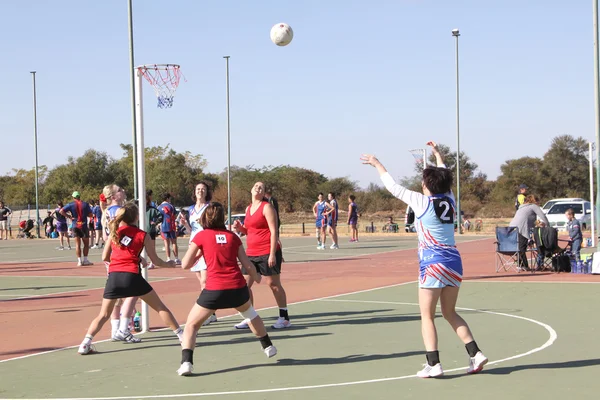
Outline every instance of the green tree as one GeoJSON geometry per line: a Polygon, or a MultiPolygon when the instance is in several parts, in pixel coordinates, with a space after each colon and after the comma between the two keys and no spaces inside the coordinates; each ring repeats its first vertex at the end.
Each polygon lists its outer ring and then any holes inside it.
{"type": "Polygon", "coordinates": [[[588,143],[581,137],[575,138],[569,135],[563,135],[554,138],[549,150],[544,154],[542,170],[547,179],[547,185],[546,192],[549,197],[589,197],[589,175],[587,155],[588,149],[588,143]]]}

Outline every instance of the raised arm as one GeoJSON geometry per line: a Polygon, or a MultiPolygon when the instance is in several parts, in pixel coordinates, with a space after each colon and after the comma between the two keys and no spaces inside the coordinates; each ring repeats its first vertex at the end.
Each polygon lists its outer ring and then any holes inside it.
{"type": "Polygon", "coordinates": [[[446,168],[443,158],[437,147],[437,145],[434,141],[430,141],[426,143],[431,147],[431,150],[434,155],[436,159],[436,165],[437,167],[446,168]]]}

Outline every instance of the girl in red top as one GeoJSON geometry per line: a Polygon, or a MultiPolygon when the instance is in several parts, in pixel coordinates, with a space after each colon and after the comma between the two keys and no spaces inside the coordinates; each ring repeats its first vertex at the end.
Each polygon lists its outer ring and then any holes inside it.
{"type": "MultiPolygon", "coordinates": [[[[279,308],[279,318],[273,326],[274,329],[283,329],[291,326],[288,314],[286,293],[281,283],[280,277],[282,260],[282,254],[278,238],[277,214],[274,208],[268,201],[264,201],[265,185],[261,182],[256,182],[251,191],[252,195],[252,203],[247,208],[243,227],[237,219],[233,227],[236,231],[247,235],[247,256],[260,275],[264,276],[266,282],[271,289],[279,308]]],[[[234,326],[238,329],[248,329],[248,324],[246,320],[234,326]]],[[[246,279],[250,289],[254,280],[250,274],[246,279]]]]}
{"type": "Polygon", "coordinates": [[[193,351],[195,347],[197,333],[202,325],[215,311],[220,309],[235,308],[243,317],[249,321],[249,326],[253,333],[259,338],[264,352],[269,358],[277,355],[277,350],[272,344],[262,320],[252,306],[249,289],[237,263],[238,259],[249,272],[254,281],[260,282],[261,278],[253,267],[245,253],[242,243],[237,235],[226,229],[223,206],[219,203],[210,203],[205,209],[200,218],[200,223],[203,229],[194,236],[182,261],[182,268],[188,269],[195,265],[202,256],[207,265],[205,286],[188,316],[182,340],[182,361],[177,373],[183,376],[191,375],[193,368],[193,351]]]}
{"type": "Polygon", "coordinates": [[[145,247],[148,256],[155,265],[163,267],[175,267],[175,262],[165,262],[157,256],[151,239],[144,231],[137,228],[139,212],[137,206],[132,203],[128,203],[117,211],[115,220],[111,221],[110,240],[110,245],[105,246],[103,253],[103,261],[110,262],[108,276],[99,315],[93,320],[83,341],[79,347],[78,353],[84,355],[96,351],[91,344],[93,338],[108,320],[118,299],[132,297],[140,297],[153,309],[158,312],[163,321],[167,324],[181,340],[182,330],[171,312],[162,302],[151,286],[141,275],[140,262],[145,266],[145,260],[140,258],[140,254],[145,247]]]}

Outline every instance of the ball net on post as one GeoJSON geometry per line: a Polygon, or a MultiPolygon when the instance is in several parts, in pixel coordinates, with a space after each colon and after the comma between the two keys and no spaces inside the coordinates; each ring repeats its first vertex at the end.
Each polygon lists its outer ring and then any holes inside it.
{"type": "MultiPolygon", "coordinates": [[[[146,226],[146,205],[145,196],[146,192],[145,181],[145,156],[144,135],[143,112],[143,80],[145,79],[153,88],[158,99],[158,108],[171,108],[173,105],[173,100],[182,76],[179,65],[173,64],[152,64],[139,66],[134,69],[135,73],[134,86],[135,98],[135,121],[136,141],[138,188],[139,226],[144,230],[146,226]]],[[[149,331],[149,318],[148,305],[142,301],[142,332],[149,331]]],[[[146,268],[142,268],[142,276],[148,280],[148,272],[146,268]]],[[[147,257],[144,250],[141,255],[143,258],[147,257]]]]}
{"type": "Polygon", "coordinates": [[[146,65],[138,67],[138,70],[153,88],[158,100],[157,108],[171,108],[173,104],[173,100],[181,78],[182,76],[180,66],[175,64],[156,64],[152,65],[146,65]]]}
{"type": "Polygon", "coordinates": [[[418,165],[421,169],[422,170],[426,168],[427,166],[427,153],[426,149],[411,149],[413,150],[409,150],[409,151],[414,158],[416,165],[418,165]]]}

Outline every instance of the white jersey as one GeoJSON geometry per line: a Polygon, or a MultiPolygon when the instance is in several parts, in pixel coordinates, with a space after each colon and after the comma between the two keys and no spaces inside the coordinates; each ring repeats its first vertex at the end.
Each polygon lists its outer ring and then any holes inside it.
{"type": "MultiPolygon", "coordinates": [[[[197,210],[195,205],[191,205],[188,210],[189,218],[189,224],[191,228],[189,243],[190,241],[190,244],[197,233],[203,230],[203,228],[199,221],[201,217],[208,205],[208,203],[203,204],[199,210],[197,210]]],[[[198,261],[192,268],[191,271],[196,272],[206,269],[206,264],[203,255],[198,261]]]]}

